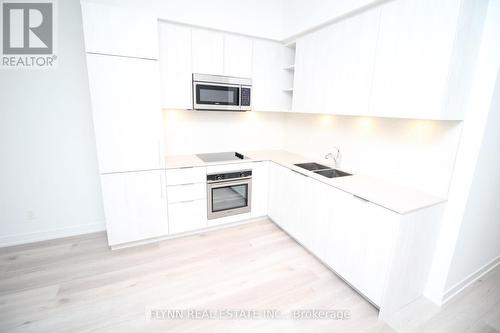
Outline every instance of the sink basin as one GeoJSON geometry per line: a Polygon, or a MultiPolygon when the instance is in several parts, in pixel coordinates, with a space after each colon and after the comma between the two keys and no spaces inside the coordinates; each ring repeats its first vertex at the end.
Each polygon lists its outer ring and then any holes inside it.
{"type": "Polygon", "coordinates": [[[325,166],[317,163],[311,162],[307,163],[302,163],[296,164],[294,165],[310,171],[331,169],[327,166],[325,166]]]}
{"type": "Polygon", "coordinates": [[[339,170],[333,169],[326,169],[328,170],[324,170],[314,171],[314,172],[325,177],[329,178],[333,178],[346,176],[350,176],[353,175],[339,170]]]}

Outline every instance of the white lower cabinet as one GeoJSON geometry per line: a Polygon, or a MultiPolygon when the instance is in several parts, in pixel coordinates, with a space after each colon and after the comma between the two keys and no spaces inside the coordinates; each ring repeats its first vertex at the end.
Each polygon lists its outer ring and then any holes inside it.
{"type": "Polygon", "coordinates": [[[282,228],[374,303],[380,306],[396,240],[400,215],[314,179],[270,162],[269,189],[269,216],[282,228]]]}
{"type": "Polygon", "coordinates": [[[252,172],[252,182],[251,213],[251,218],[266,216],[268,213],[268,184],[269,162],[265,161],[263,162],[255,162],[251,164],[252,172]]]}
{"type": "Polygon", "coordinates": [[[205,228],[207,227],[207,203],[205,198],[200,200],[196,200],[173,203],[168,204],[169,214],[169,224],[170,234],[185,232],[205,228]]]}
{"type": "Polygon", "coordinates": [[[167,205],[164,186],[165,182],[165,174],[164,170],[155,170],[151,171],[130,172],[107,174],[101,175],[101,182],[108,237],[108,242],[110,246],[163,236],[168,234],[167,211],[167,205]]]}

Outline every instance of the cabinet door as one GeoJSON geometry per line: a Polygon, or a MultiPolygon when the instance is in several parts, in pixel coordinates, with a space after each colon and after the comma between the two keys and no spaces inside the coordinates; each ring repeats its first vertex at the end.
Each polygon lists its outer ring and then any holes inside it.
{"type": "Polygon", "coordinates": [[[151,15],[137,10],[132,10],[120,7],[87,2],[81,2],[85,42],[85,48],[87,52],[134,57],[158,59],[158,24],[157,17],[151,15]]]}
{"type": "Polygon", "coordinates": [[[281,43],[262,40],[254,40],[253,45],[253,73],[252,77],[253,81],[252,90],[252,109],[258,111],[269,111],[273,112],[280,111],[289,111],[291,108],[291,96],[283,91],[284,85],[284,70],[283,70],[285,46],[281,43]]]}
{"type": "Polygon", "coordinates": [[[252,52],[253,44],[252,39],[246,37],[226,34],[224,36],[224,46],[223,44],[224,54],[223,64],[224,68],[224,75],[239,77],[251,78],[252,74],[252,52]]]}
{"type": "Polygon", "coordinates": [[[351,207],[354,213],[352,221],[352,231],[350,235],[351,242],[358,245],[351,252],[351,260],[352,264],[350,268],[349,280],[355,287],[376,304],[380,306],[395,246],[399,222],[399,215],[386,209],[366,201],[358,199],[354,197],[351,207]]]}
{"type": "Polygon", "coordinates": [[[160,42],[160,62],[162,107],[176,109],[188,109],[192,108],[192,79],[191,56],[191,29],[187,27],[169,23],[161,22],[159,26],[160,42]]]}
{"type": "Polygon", "coordinates": [[[448,76],[456,27],[456,22],[461,2],[457,0],[445,0],[441,1],[425,0],[403,0],[386,3],[381,8],[381,16],[374,71],[370,113],[377,116],[415,118],[424,118],[439,119],[448,76]]]}
{"type": "Polygon", "coordinates": [[[206,199],[201,200],[196,200],[184,202],[173,203],[168,205],[169,209],[169,230],[171,235],[172,234],[191,231],[208,227],[207,226],[207,203],[206,199]]]}
{"type": "Polygon", "coordinates": [[[373,9],[304,36],[297,41],[296,50],[293,108],[294,112],[306,112],[357,115],[367,114],[368,110],[373,67],[376,45],[377,30],[379,19],[379,9],[373,9]]]}
{"type": "Polygon", "coordinates": [[[266,216],[268,213],[268,198],[269,180],[268,182],[269,167],[268,162],[253,162],[252,165],[252,186],[251,217],[257,217],[266,216]]]}
{"type": "Polygon", "coordinates": [[[321,87],[318,79],[317,78],[318,73],[315,70],[316,62],[324,63],[320,59],[316,58],[317,49],[320,45],[320,43],[315,42],[315,33],[312,33],[299,38],[296,43],[295,65],[294,86],[292,105],[293,112],[298,112],[303,113],[314,112],[319,107],[317,97],[315,100],[314,96],[317,92],[317,89],[321,87]]]}
{"type": "Polygon", "coordinates": [[[192,29],[192,60],[193,72],[196,73],[208,74],[223,75],[224,70],[223,66],[224,48],[224,38],[222,33],[215,32],[201,29],[192,29]]]}
{"type": "Polygon", "coordinates": [[[322,54],[323,61],[317,70],[324,88],[319,88],[320,94],[321,112],[348,115],[368,115],[368,111],[376,46],[380,9],[376,8],[363,13],[325,28],[322,32],[323,36],[315,41],[322,44],[317,52],[322,54]]]}
{"type": "Polygon", "coordinates": [[[394,247],[399,219],[399,215],[379,206],[344,192],[331,188],[330,194],[326,196],[330,202],[330,208],[329,221],[327,225],[327,236],[324,243],[329,245],[323,249],[325,255],[325,262],[339,274],[374,303],[380,306],[394,247]]]}
{"type": "Polygon", "coordinates": [[[156,169],[160,167],[162,162],[161,151],[161,131],[162,125],[161,110],[159,100],[159,74],[158,61],[101,55],[87,54],[87,60],[93,117],[97,143],[98,160],[101,173],[105,173],[156,169]]]}
{"type": "Polygon", "coordinates": [[[114,245],[167,235],[168,234],[167,211],[167,207],[165,195],[165,182],[163,170],[155,170],[153,171],[131,172],[101,175],[101,182],[109,245],[114,245]]]}
{"type": "Polygon", "coordinates": [[[282,228],[285,228],[287,223],[286,216],[287,203],[286,186],[286,171],[287,169],[273,162],[269,162],[269,186],[268,209],[268,214],[270,218],[282,228]]]}

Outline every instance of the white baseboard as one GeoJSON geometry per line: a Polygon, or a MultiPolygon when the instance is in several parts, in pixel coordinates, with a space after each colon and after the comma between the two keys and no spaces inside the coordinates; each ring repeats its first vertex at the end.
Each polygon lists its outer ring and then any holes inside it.
{"type": "Polygon", "coordinates": [[[490,271],[500,264],[500,256],[498,256],[471,274],[461,281],[450,288],[444,293],[443,298],[441,305],[444,305],[450,301],[490,271]]]}
{"type": "Polygon", "coordinates": [[[42,231],[27,233],[17,234],[5,236],[0,237],[0,248],[3,247],[18,245],[35,242],[48,240],[84,234],[102,231],[106,229],[105,222],[103,221],[94,223],[81,225],[63,228],[53,229],[42,231]]]}

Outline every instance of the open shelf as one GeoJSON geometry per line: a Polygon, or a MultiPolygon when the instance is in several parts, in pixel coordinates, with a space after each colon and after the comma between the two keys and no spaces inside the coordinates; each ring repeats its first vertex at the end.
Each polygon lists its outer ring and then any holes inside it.
{"type": "Polygon", "coordinates": [[[293,63],[292,65],[289,65],[283,68],[284,70],[288,70],[293,71],[295,67],[293,63]]]}
{"type": "Polygon", "coordinates": [[[286,92],[293,92],[293,88],[284,88],[283,91],[286,92]]]}

